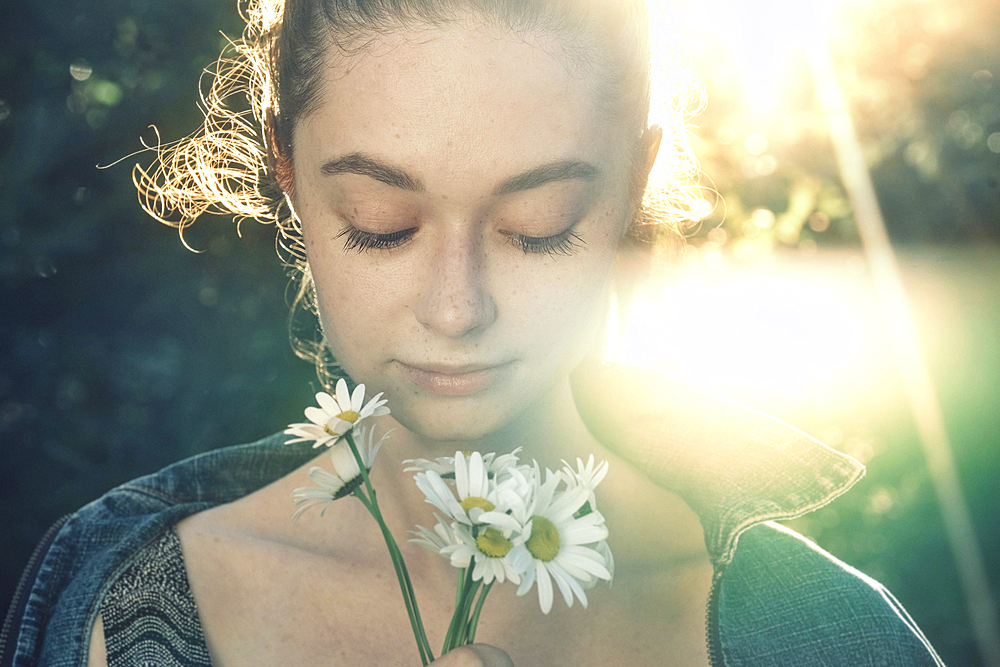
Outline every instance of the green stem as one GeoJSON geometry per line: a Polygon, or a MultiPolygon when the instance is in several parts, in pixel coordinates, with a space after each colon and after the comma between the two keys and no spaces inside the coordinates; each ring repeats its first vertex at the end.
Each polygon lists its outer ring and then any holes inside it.
{"type": "Polygon", "coordinates": [[[459,640],[457,646],[465,645],[471,642],[468,638],[469,620],[474,601],[481,585],[481,581],[473,584],[466,598],[465,604],[462,615],[459,636],[459,640]]]}
{"type": "Polygon", "coordinates": [[[357,464],[368,493],[366,498],[360,488],[354,493],[378,523],[395,569],[423,665],[428,665],[434,658],[420,616],[415,594],[403,557],[382,516],[366,467],[349,431],[345,436],[357,464]]]}
{"type": "Polygon", "coordinates": [[[495,582],[495,580],[488,584],[484,585],[479,594],[479,598],[472,616],[469,622],[467,633],[467,643],[473,644],[481,612],[487,595],[495,582]]]}
{"type": "Polygon", "coordinates": [[[360,488],[354,493],[376,520],[379,525],[386,543],[403,595],[404,601],[421,657],[422,663],[426,665],[433,660],[433,653],[429,646],[416,603],[415,595],[402,557],[390,533],[385,525],[377,506],[364,497],[364,492],[360,488]]]}
{"type": "Polygon", "coordinates": [[[462,571],[465,575],[461,579],[459,584],[461,591],[460,600],[454,611],[442,651],[442,655],[457,647],[464,645],[464,631],[470,603],[470,598],[478,586],[473,587],[473,563],[470,561],[470,566],[462,571]]]}
{"type": "Polygon", "coordinates": [[[353,438],[351,431],[348,431],[344,436],[348,443],[352,453],[358,466],[369,497],[375,503],[375,493],[370,481],[367,468],[362,459],[353,438]]]}
{"type": "Polygon", "coordinates": [[[461,568],[458,573],[458,580],[456,586],[456,599],[455,608],[447,630],[442,649],[442,655],[446,654],[450,649],[452,645],[452,639],[455,632],[456,625],[460,610],[464,604],[464,594],[465,588],[464,584],[466,572],[466,568],[461,568]]]}

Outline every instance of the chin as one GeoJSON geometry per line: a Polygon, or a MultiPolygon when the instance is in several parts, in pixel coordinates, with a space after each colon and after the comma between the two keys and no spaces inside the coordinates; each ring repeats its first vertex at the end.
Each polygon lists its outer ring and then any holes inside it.
{"type": "Polygon", "coordinates": [[[412,414],[402,406],[393,412],[393,416],[402,426],[422,439],[441,444],[454,443],[457,449],[477,448],[477,444],[487,445],[493,436],[502,430],[514,418],[504,419],[498,415],[484,415],[482,408],[474,408],[470,405],[466,410],[461,406],[449,406],[449,409],[440,411],[420,411],[419,416],[412,414]]]}
{"type": "Polygon", "coordinates": [[[455,399],[440,399],[396,401],[392,408],[392,416],[402,426],[429,444],[452,446],[456,449],[484,449],[493,450],[503,447],[504,433],[519,421],[528,406],[512,404],[509,400],[499,399],[495,396],[483,397],[466,397],[455,399]]]}

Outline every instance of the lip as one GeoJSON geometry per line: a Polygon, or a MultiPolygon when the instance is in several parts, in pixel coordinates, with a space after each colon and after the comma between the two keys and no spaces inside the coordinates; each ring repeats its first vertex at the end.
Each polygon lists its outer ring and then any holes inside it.
{"type": "Polygon", "coordinates": [[[399,362],[404,374],[416,384],[428,392],[446,396],[464,396],[481,392],[496,382],[510,363],[451,365],[427,363],[413,364],[399,362]]]}

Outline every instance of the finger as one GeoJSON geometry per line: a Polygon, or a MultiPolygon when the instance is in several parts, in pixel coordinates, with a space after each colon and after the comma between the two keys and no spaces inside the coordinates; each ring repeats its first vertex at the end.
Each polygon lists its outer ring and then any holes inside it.
{"type": "Polygon", "coordinates": [[[473,644],[456,648],[432,663],[441,667],[514,667],[512,660],[504,651],[494,646],[483,644],[473,644]]]}

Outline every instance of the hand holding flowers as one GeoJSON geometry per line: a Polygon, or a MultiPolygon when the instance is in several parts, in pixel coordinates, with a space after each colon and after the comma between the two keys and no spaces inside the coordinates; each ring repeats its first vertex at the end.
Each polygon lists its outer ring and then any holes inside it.
{"type": "MultiPolygon", "coordinates": [[[[432,460],[417,459],[406,462],[427,502],[436,507],[434,529],[418,526],[411,541],[445,557],[459,571],[455,609],[441,653],[473,642],[485,598],[495,582],[512,581],[521,596],[536,588],[540,607],[546,615],[551,609],[556,588],[569,607],[577,600],[586,608],[588,591],[601,581],[611,582],[614,562],[607,543],[608,531],[602,514],[597,510],[594,490],[608,472],[607,461],[595,466],[593,455],[585,465],[579,458],[575,469],[566,464],[556,472],[517,462],[519,449],[509,454],[461,453],[432,460]]],[[[389,413],[380,393],[364,406],[364,384],[349,394],[345,380],[338,381],[335,398],[323,393],[316,395],[320,408],[306,408],[309,424],[292,424],[284,433],[295,436],[289,443],[313,440],[330,447],[334,473],[314,466],[308,474],[318,486],[295,489],[296,518],[313,505],[328,503],[350,494],[358,498],[379,523],[395,568],[423,664],[434,659],[421,622],[417,604],[403,558],[383,519],[367,473],[388,433],[375,442],[373,429],[359,426],[365,418],[389,413]]]]}

